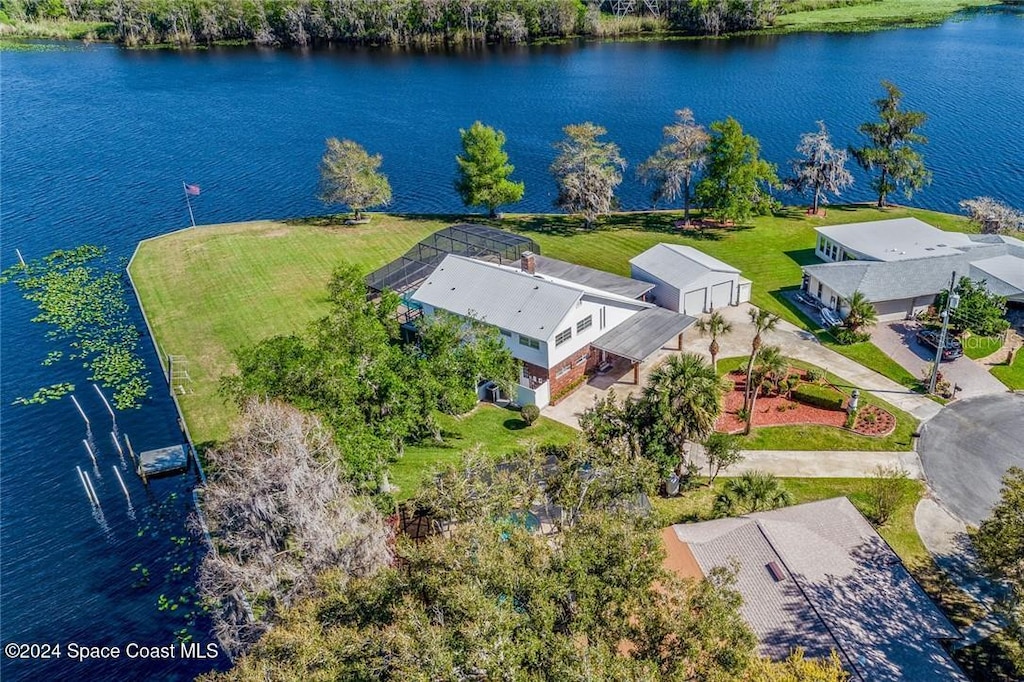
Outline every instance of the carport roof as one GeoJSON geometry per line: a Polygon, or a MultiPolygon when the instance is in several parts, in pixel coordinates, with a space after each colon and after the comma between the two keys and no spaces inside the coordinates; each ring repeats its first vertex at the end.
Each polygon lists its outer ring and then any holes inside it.
{"type": "Polygon", "coordinates": [[[595,348],[637,362],[641,362],[662,347],[670,340],[697,322],[696,318],[660,308],[651,308],[640,311],[590,344],[595,348]]]}

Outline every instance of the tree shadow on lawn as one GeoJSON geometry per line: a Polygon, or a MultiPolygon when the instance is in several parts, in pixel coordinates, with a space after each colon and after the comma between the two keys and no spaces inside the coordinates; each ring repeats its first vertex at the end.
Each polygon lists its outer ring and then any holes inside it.
{"type": "Polygon", "coordinates": [[[503,423],[504,428],[510,431],[517,431],[525,429],[528,425],[524,420],[515,418],[508,418],[503,423]]]}

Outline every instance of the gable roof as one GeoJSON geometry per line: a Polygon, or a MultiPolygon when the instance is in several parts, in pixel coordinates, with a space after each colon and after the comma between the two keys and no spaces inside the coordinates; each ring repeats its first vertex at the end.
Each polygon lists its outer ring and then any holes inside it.
{"type": "Polygon", "coordinates": [[[967,234],[940,230],[916,218],[900,218],[894,219],[829,226],[815,228],[818,233],[850,250],[876,261],[895,261],[958,254],[962,248],[969,248],[974,244],[967,234]]]}
{"type": "Polygon", "coordinates": [[[450,254],[446,256],[411,297],[414,301],[478,320],[511,331],[542,340],[549,337],[583,298],[643,309],[654,306],[619,295],[538,275],[531,275],[519,269],[450,254]]]}
{"type": "Polygon", "coordinates": [[[1008,254],[980,260],[971,261],[971,277],[976,280],[981,279],[986,280],[986,286],[991,292],[1001,296],[1012,297],[1024,296],[1024,258],[1008,254]]]}
{"type": "Polygon", "coordinates": [[[639,268],[665,282],[678,288],[683,287],[713,272],[740,274],[738,269],[700,251],[692,247],[682,245],[659,243],[631,259],[630,264],[639,268]]]}
{"type": "Polygon", "coordinates": [[[688,544],[703,573],[738,562],[736,588],[745,600],[739,611],[760,639],[762,653],[774,658],[784,657],[795,647],[804,646],[810,656],[826,655],[830,649],[836,649],[856,679],[867,681],[906,680],[967,680],[937,640],[961,637],[958,632],[928,598],[891,549],[846,498],[835,498],[737,518],[674,526],[677,537],[688,544]],[[767,567],[774,562],[779,580],[767,567]]]}
{"type": "Polygon", "coordinates": [[[630,298],[637,299],[653,289],[655,285],[565,261],[534,254],[535,271],[540,274],[548,276],[630,298]]]}

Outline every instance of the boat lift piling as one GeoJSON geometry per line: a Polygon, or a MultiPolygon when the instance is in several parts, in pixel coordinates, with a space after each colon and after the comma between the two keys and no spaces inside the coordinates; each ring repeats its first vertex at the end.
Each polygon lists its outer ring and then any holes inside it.
{"type": "Polygon", "coordinates": [[[94,464],[94,466],[98,466],[97,460],[93,450],[89,443],[87,439],[83,439],[82,441],[86,449],[94,464]]]}
{"type": "Polygon", "coordinates": [[[19,249],[15,248],[16,253],[20,264],[23,269],[27,267],[26,263],[19,249]]]}
{"type": "Polygon", "coordinates": [[[109,412],[116,429],[116,416],[110,404],[101,390],[97,384],[93,383],[92,385],[98,394],[109,412]]]}
{"type": "Polygon", "coordinates": [[[74,395],[70,395],[71,399],[87,426],[87,429],[91,428],[90,422],[84,411],[77,400],[74,395]]]}
{"type": "Polygon", "coordinates": [[[116,434],[113,430],[110,434],[119,454],[123,458],[124,452],[119,440],[116,434]]]}
{"type": "Polygon", "coordinates": [[[75,466],[77,471],[81,482],[89,500],[93,505],[98,505],[98,503],[94,496],[94,492],[91,490],[89,485],[86,481],[85,475],[79,466],[75,466]]]}
{"type": "Polygon", "coordinates": [[[128,502],[129,506],[131,506],[131,500],[129,492],[122,477],[119,472],[116,466],[113,466],[114,473],[125,495],[128,502]]]}

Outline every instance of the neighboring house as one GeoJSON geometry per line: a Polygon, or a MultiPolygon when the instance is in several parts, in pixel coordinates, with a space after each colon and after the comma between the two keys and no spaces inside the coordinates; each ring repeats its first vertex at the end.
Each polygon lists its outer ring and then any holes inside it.
{"type": "Polygon", "coordinates": [[[818,236],[814,253],[826,263],[804,266],[802,289],[826,306],[845,314],[845,304],[855,291],[861,291],[874,306],[879,319],[884,321],[910,317],[932,305],[937,294],[948,287],[952,274],[985,280],[991,290],[1016,304],[1024,304],[1024,242],[1014,238],[995,235],[976,235],[942,231],[915,218],[896,219],[816,228],[818,236]]]}
{"type": "Polygon", "coordinates": [[[441,309],[466,318],[473,318],[498,328],[512,354],[523,363],[518,402],[546,406],[613,356],[625,358],[636,366],[692,325],[696,319],[661,309],[641,299],[651,288],[644,283],[524,252],[518,268],[452,254],[446,256],[406,300],[428,316],[441,309]]]}
{"type": "Polygon", "coordinates": [[[740,274],[739,270],[692,247],[672,244],[660,243],[630,260],[632,279],[652,283],[655,301],[659,306],[688,315],[696,316],[726,306],[747,302],[750,298],[751,282],[740,274]]]}
{"type": "Polygon", "coordinates": [[[809,657],[826,657],[834,649],[854,680],[866,682],[919,682],[968,680],[940,644],[944,640],[960,639],[960,634],[932,602],[892,550],[848,500],[842,497],[734,518],[672,526],[673,533],[663,535],[672,567],[685,577],[703,578],[716,568],[736,568],[736,588],[744,599],[739,611],[760,641],[760,654],[779,661],[794,649],[802,646],[809,657]]]}

